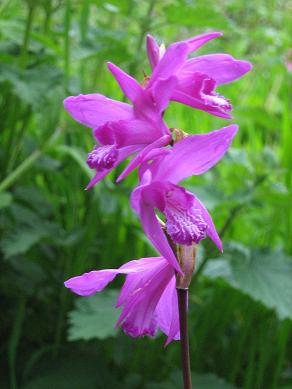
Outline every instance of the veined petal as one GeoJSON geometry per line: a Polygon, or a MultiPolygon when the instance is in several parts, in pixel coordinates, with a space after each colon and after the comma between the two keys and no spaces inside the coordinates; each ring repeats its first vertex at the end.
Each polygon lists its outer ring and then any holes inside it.
{"type": "Polygon", "coordinates": [[[203,218],[207,225],[206,233],[215,244],[222,253],[223,250],[223,246],[220,238],[216,230],[215,226],[211,217],[207,210],[201,201],[195,196],[194,197],[194,203],[195,207],[199,208],[201,212],[203,218]]]}
{"type": "Polygon", "coordinates": [[[232,119],[231,115],[223,111],[218,105],[216,106],[212,105],[212,103],[209,104],[205,101],[199,98],[194,97],[190,95],[179,90],[175,90],[174,94],[172,96],[172,100],[189,106],[209,113],[213,115],[227,119],[232,119]]]}
{"type": "Polygon", "coordinates": [[[252,69],[252,66],[249,62],[235,59],[231,55],[223,54],[210,54],[196,57],[186,61],[185,65],[180,73],[179,77],[184,77],[184,72],[187,71],[196,72],[200,72],[206,74],[210,77],[216,81],[216,85],[226,84],[235,80],[241,77],[252,69]]]}
{"type": "MultiPolygon", "coordinates": [[[[158,221],[156,216],[152,205],[147,205],[143,198],[146,194],[142,190],[141,195],[140,214],[141,221],[145,232],[147,236],[154,246],[158,251],[170,264],[176,271],[182,274],[180,267],[176,258],[158,221]]],[[[157,199],[151,198],[155,201],[157,199]]]]}
{"type": "Polygon", "coordinates": [[[168,336],[165,346],[166,346],[173,340],[179,340],[180,338],[179,314],[178,307],[178,301],[176,287],[176,280],[173,276],[163,293],[158,304],[155,312],[157,316],[157,322],[158,326],[162,332],[168,336]]]}
{"type": "MultiPolygon", "coordinates": [[[[132,289],[132,293],[128,294],[126,300],[124,300],[124,306],[117,324],[121,324],[125,332],[132,337],[148,335],[149,336],[154,336],[157,329],[157,319],[155,314],[155,310],[160,299],[171,278],[174,276],[174,272],[165,259],[162,263],[146,273],[137,275],[139,278],[139,282],[135,284],[135,288],[132,289]]],[[[135,277],[131,277],[132,281],[135,277]]]]}
{"type": "Polygon", "coordinates": [[[64,101],[64,107],[75,120],[84,125],[91,128],[95,128],[104,125],[106,122],[116,120],[128,120],[134,117],[133,109],[130,105],[114,100],[108,98],[100,94],[86,94],[88,95],[69,96],[64,101]]]}
{"type": "Polygon", "coordinates": [[[67,280],[64,284],[65,286],[75,293],[82,296],[89,296],[94,294],[102,290],[114,279],[116,275],[121,274],[134,274],[146,272],[153,269],[153,267],[165,262],[164,258],[158,257],[152,258],[143,258],[139,260],[134,260],[129,262],[122,266],[118,269],[108,269],[96,271],[92,271],[79,276],[74,277],[67,280]]]}
{"type": "Polygon", "coordinates": [[[132,77],[122,70],[117,66],[112,63],[108,62],[108,67],[111,72],[116,79],[120,86],[124,94],[134,103],[137,98],[142,92],[143,90],[140,84],[132,77]]]}
{"type": "Polygon", "coordinates": [[[110,168],[99,171],[97,171],[95,175],[91,180],[87,186],[86,188],[87,190],[91,188],[107,175],[118,165],[125,159],[132,154],[139,151],[140,150],[145,146],[143,145],[134,145],[132,146],[128,146],[118,149],[118,156],[116,160],[112,166],[110,168]]]}
{"type": "Polygon", "coordinates": [[[176,143],[172,149],[172,152],[165,156],[160,162],[155,172],[152,172],[154,181],[167,180],[175,184],[188,177],[194,175],[198,175],[204,173],[217,163],[221,159],[228,149],[238,129],[238,125],[231,125],[206,134],[191,135],[176,143]]]}
{"type": "Polygon", "coordinates": [[[116,181],[116,182],[120,182],[123,179],[134,169],[140,164],[145,161],[145,157],[150,154],[148,153],[153,149],[158,148],[166,145],[170,143],[171,137],[170,135],[165,135],[160,138],[156,140],[152,143],[143,148],[141,152],[136,155],[120,175],[116,181]]]}

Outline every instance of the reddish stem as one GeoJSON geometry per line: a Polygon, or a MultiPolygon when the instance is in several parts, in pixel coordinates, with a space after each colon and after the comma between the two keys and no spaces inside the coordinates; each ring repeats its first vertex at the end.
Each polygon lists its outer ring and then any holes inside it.
{"type": "Polygon", "coordinates": [[[188,295],[188,289],[177,289],[179,312],[181,346],[181,352],[182,368],[184,385],[184,389],[192,389],[191,375],[190,360],[189,346],[188,327],[187,305],[188,295]]]}

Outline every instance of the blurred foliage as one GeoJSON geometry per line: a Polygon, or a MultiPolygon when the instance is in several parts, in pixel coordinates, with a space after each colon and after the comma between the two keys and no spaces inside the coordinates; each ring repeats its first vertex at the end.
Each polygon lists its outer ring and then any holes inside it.
{"type": "MultiPolygon", "coordinates": [[[[181,386],[178,342],[163,349],[164,337],[159,334],[156,339],[131,339],[112,327],[118,312],[112,308],[115,291],[110,290],[88,300],[73,296],[62,286],[65,279],[91,269],[117,267],[125,261],[154,254],[129,206],[128,197],[136,181],[135,173],[117,187],[114,182],[122,166],[90,192],[83,191],[92,173],[85,164],[86,153],[93,145],[91,131],[77,124],[63,110],[62,99],[69,94],[100,92],[118,100],[124,97],[104,65],[107,60],[113,61],[142,81],[143,71],[150,72],[146,59],[144,40],[147,31],[167,43],[210,30],[223,30],[224,36],[200,49],[200,53],[225,52],[252,62],[255,68],[249,75],[233,84],[221,87],[223,94],[232,100],[235,120],[241,127],[231,150],[223,161],[209,173],[188,180],[185,185],[200,196],[211,211],[224,243],[224,255],[220,257],[209,241],[205,241],[190,294],[190,327],[192,367],[195,387],[216,389],[234,387],[248,389],[292,388],[292,238],[292,181],[291,76],[286,62],[291,61],[292,9],[291,1],[259,0],[248,2],[241,0],[163,0],[108,0],[3,0],[0,4],[0,232],[0,292],[2,304],[1,343],[1,388],[79,389],[88,388],[168,388],[181,386]]],[[[226,125],[225,120],[173,103],[165,116],[169,127],[178,127],[191,133],[204,132],[226,125]]],[[[122,280],[116,280],[113,287],[118,288],[122,280]]]]}

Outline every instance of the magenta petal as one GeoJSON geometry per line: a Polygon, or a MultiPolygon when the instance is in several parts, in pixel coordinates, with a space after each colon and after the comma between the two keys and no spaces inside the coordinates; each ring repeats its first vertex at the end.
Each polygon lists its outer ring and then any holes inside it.
{"type": "Polygon", "coordinates": [[[141,94],[143,90],[139,83],[132,77],[125,72],[123,71],[117,66],[112,63],[108,62],[108,67],[109,69],[116,79],[125,95],[133,102],[137,99],[137,97],[141,94]]]}
{"type": "Polygon", "coordinates": [[[128,299],[135,291],[139,283],[141,283],[143,279],[149,278],[149,274],[153,272],[153,270],[160,266],[165,265],[166,261],[163,257],[152,257],[150,258],[142,258],[137,261],[132,261],[127,263],[120,268],[123,269],[127,269],[130,265],[132,267],[133,265],[137,266],[135,268],[139,274],[128,274],[117,301],[116,308],[125,303],[128,299]]]}
{"type": "MultiPolygon", "coordinates": [[[[140,214],[141,221],[145,232],[147,236],[154,246],[158,251],[170,264],[176,271],[182,274],[180,267],[176,258],[158,221],[152,206],[146,205],[142,199],[141,203],[140,214]]],[[[143,191],[142,194],[143,197],[143,191]]]]}
{"type": "Polygon", "coordinates": [[[170,77],[166,79],[159,79],[155,82],[154,82],[152,87],[151,89],[153,97],[156,103],[159,108],[159,111],[162,112],[166,109],[169,103],[171,97],[177,85],[178,81],[177,77],[173,76],[170,77]]]}
{"type": "Polygon", "coordinates": [[[159,47],[155,39],[149,34],[148,33],[146,40],[147,52],[150,65],[153,71],[159,60],[159,54],[160,52],[159,47]]]}
{"type": "Polygon", "coordinates": [[[152,143],[156,139],[163,135],[162,129],[154,127],[152,123],[148,121],[135,119],[126,121],[122,120],[121,121],[111,122],[104,126],[98,128],[94,131],[94,135],[98,141],[102,144],[115,143],[118,147],[122,147],[130,145],[147,144],[152,143]]]}
{"type": "Polygon", "coordinates": [[[166,346],[173,340],[179,340],[180,338],[179,316],[178,307],[178,301],[176,287],[176,280],[173,276],[168,285],[163,293],[158,304],[155,312],[157,316],[157,322],[160,330],[168,336],[165,346],[166,346]]]}
{"type": "Polygon", "coordinates": [[[220,32],[210,32],[212,33],[207,33],[195,36],[195,37],[188,39],[184,41],[187,45],[188,43],[188,54],[197,50],[206,43],[211,40],[221,36],[224,35],[220,32]]]}
{"type": "MultiPolygon", "coordinates": [[[[154,336],[157,329],[157,318],[155,312],[158,303],[163,293],[174,273],[172,269],[164,258],[159,265],[153,266],[152,270],[142,274],[137,275],[139,278],[132,293],[128,295],[123,307],[118,323],[121,324],[125,332],[129,335],[134,337],[147,335],[150,336],[154,336]]],[[[135,277],[131,277],[132,281],[135,277]]]]}
{"type": "Polygon", "coordinates": [[[89,190],[91,188],[107,175],[118,165],[125,159],[132,154],[139,151],[145,145],[132,145],[134,146],[130,146],[122,147],[122,148],[118,150],[119,154],[117,159],[111,168],[102,170],[103,171],[97,171],[95,175],[91,180],[85,189],[89,190]]]}
{"type": "Polygon", "coordinates": [[[231,125],[206,134],[191,135],[177,143],[174,146],[171,153],[161,160],[155,173],[153,171],[153,180],[167,180],[175,184],[192,175],[198,175],[204,173],[217,163],[221,159],[228,149],[238,129],[238,125],[231,125]]]}
{"type": "Polygon", "coordinates": [[[206,104],[202,99],[196,98],[179,90],[175,90],[174,94],[172,96],[172,100],[189,106],[198,109],[202,110],[216,116],[221,117],[227,119],[232,119],[231,115],[223,111],[218,107],[210,105],[211,104],[206,104]]]}
{"type": "Polygon", "coordinates": [[[188,45],[183,42],[178,42],[169,46],[166,51],[164,55],[158,63],[154,70],[148,85],[148,88],[153,85],[153,83],[159,79],[159,78],[166,79],[177,73],[180,70],[184,63],[187,57],[188,51],[188,45]]]}
{"type": "Polygon", "coordinates": [[[134,260],[129,262],[122,266],[118,269],[108,269],[97,271],[92,271],[79,276],[74,277],[69,279],[65,281],[64,285],[75,293],[82,296],[89,296],[104,289],[108,284],[110,282],[114,279],[116,275],[121,274],[139,274],[153,269],[154,266],[161,263],[165,264],[165,260],[160,257],[156,258],[143,258],[140,260],[134,260]]]}
{"type": "Polygon", "coordinates": [[[251,70],[252,66],[249,62],[235,59],[231,56],[226,54],[212,54],[208,55],[200,56],[191,59],[186,62],[179,77],[183,77],[184,71],[199,72],[203,73],[207,75],[216,81],[216,85],[226,84],[239,78],[249,71],[251,70]]]}
{"type": "Polygon", "coordinates": [[[106,287],[108,283],[112,281],[119,272],[118,270],[114,269],[108,269],[106,270],[96,271],[92,271],[84,274],[80,276],[74,277],[66,281],[64,284],[67,288],[71,289],[71,291],[81,296],[89,296],[94,294],[100,291],[106,287]]]}
{"type": "Polygon", "coordinates": [[[80,123],[88,127],[93,128],[99,127],[109,121],[120,120],[124,119],[127,120],[133,118],[133,110],[131,106],[125,103],[113,100],[99,94],[86,94],[88,95],[69,96],[64,101],[64,107],[73,118],[80,123]]]}
{"type": "Polygon", "coordinates": [[[148,145],[139,153],[132,160],[120,175],[117,180],[116,182],[120,182],[123,179],[134,169],[140,164],[145,161],[145,158],[152,149],[161,147],[166,145],[170,143],[171,137],[170,135],[164,135],[164,136],[158,139],[152,143],[148,145]]]}
{"type": "Polygon", "coordinates": [[[209,213],[203,204],[198,198],[194,196],[194,206],[200,209],[202,216],[208,227],[207,228],[206,233],[215,244],[222,253],[223,250],[223,246],[220,238],[216,230],[215,226],[211,217],[209,213]]]}

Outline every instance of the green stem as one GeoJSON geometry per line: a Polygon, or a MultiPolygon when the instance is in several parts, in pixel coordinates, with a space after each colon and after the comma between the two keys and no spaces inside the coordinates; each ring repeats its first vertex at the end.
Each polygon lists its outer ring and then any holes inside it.
{"type": "Polygon", "coordinates": [[[10,174],[0,183],[0,192],[4,191],[5,190],[11,186],[17,179],[21,177],[23,173],[27,171],[35,162],[47,149],[48,147],[52,145],[59,136],[61,131],[58,128],[54,133],[48,140],[42,148],[36,150],[26,159],[10,174]]]}
{"type": "Polygon", "coordinates": [[[66,0],[65,8],[64,25],[64,84],[65,90],[67,93],[69,88],[70,68],[70,35],[71,13],[71,4],[70,0],[66,0]]]}
{"type": "Polygon", "coordinates": [[[26,20],[26,24],[23,41],[21,51],[20,61],[20,65],[23,69],[24,68],[26,67],[27,59],[27,54],[29,43],[30,36],[32,28],[33,17],[34,13],[34,8],[33,3],[29,4],[28,5],[28,15],[26,20]]]}
{"type": "Polygon", "coordinates": [[[26,303],[26,298],[21,296],[18,303],[18,307],[11,334],[9,341],[8,357],[9,363],[10,385],[11,389],[17,389],[18,385],[17,386],[16,367],[16,362],[17,350],[19,342],[21,335],[22,325],[24,320],[26,303]]]}

